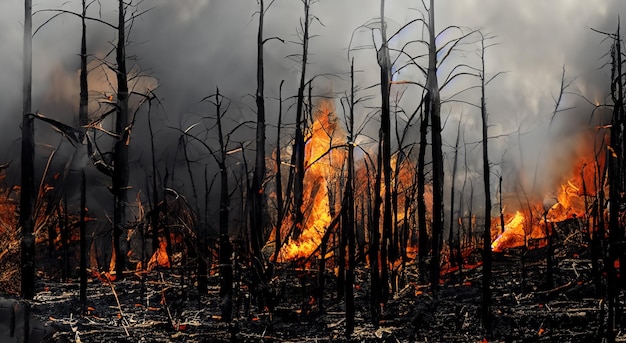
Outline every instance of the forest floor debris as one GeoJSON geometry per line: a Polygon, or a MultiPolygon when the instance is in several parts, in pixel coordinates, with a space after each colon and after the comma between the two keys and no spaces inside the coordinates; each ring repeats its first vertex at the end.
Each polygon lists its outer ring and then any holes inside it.
{"type": "MultiPolygon", "coordinates": [[[[317,280],[313,271],[308,274],[283,264],[276,272],[282,291],[280,299],[272,314],[265,310],[259,310],[245,287],[235,288],[234,319],[230,324],[220,321],[219,275],[210,276],[208,294],[200,296],[194,285],[194,277],[185,270],[176,269],[156,270],[146,274],[130,274],[123,280],[110,284],[94,277],[88,284],[88,301],[85,314],[80,313],[78,283],[39,279],[37,286],[39,292],[30,304],[32,314],[49,331],[49,342],[320,342],[481,342],[485,339],[480,322],[480,266],[451,272],[444,275],[437,300],[425,288],[408,279],[383,308],[378,326],[372,324],[369,303],[369,272],[363,268],[357,271],[355,332],[350,339],[345,339],[345,311],[343,301],[336,299],[334,276],[328,274],[322,315],[313,296],[317,280]]],[[[555,286],[547,290],[543,284],[545,269],[545,249],[527,251],[515,250],[496,256],[494,266],[493,301],[492,310],[495,330],[488,342],[565,342],[598,341],[602,333],[605,304],[594,296],[590,260],[583,255],[573,258],[561,256],[555,269],[555,286]],[[519,259],[525,253],[525,263],[523,271],[519,259]]],[[[409,275],[417,274],[412,263],[406,268],[409,275]]]]}

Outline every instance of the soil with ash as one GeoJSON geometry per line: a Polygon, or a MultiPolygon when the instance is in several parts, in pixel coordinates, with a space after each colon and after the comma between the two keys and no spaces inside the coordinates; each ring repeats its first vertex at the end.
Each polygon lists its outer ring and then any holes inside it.
{"type": "MultiPolygon", "coordinates": [[[[270,286],[275,297],[273,315],[266,309],[260,311],[245,286],[236,287],[234,297],[234,320],[229,323],[222,322],[220,316],[219,276],[209,276],[209,294],[200,295],[188,270],[172,269],[153,271],[143,275],[131,274],[123,280],[111,283],[95,278],[88,283],[88,312],[80,316],[78,282],[59,282],[39,277],[36,297],[30,304],[32,313],[40,325],[52,332],[45,341],[52,342],[482,342],[568,342],[601,341],[606,305],[596,297],[587,249],[581,245],[565,247],[561,244],[557,247],[553,287],[545,287],[545,249],[526,250],[514,249],[495,255],[493,282],[493,335],[485,340],[480,321],[481,267],[445,272],[437,299],[428,292],[426,286],[416,284],[417,274],[414,263],[408,263],[397,291],[384,307],[378,325],[372,323],[369,302],[370,289],[368,271],[362,268],[357,271],[355,332],[349,340],[345,336],[344,301],[336,299],[336,279],[328,273],[322,314],[314,297],[316,293],[317,271],[297,269],[287,265],[277,266],[270,286]]],[[[19,328],[20,316],[14,316],[19,328]]]]}

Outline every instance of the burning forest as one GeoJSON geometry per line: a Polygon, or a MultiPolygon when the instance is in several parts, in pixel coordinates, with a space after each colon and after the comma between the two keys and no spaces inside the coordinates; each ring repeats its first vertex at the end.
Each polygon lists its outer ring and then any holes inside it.
{"type": "Polygon", "coordinates": [[[584,14],[566,0],[555,1],[533,10],[524,2],[501,2],[483,10],[464,2],[349,0],[339,2],[262,0],[228,4],[209,1],[94,1],[18,0],[2,5],[11,18],[0,20],[7,33],[3,47],[22,47],[5,59],[1,98],[5,105],[3,151],[0,169],[0,338],[1,342],[296,342],[613,342],[625,340],[624,288],[621,267],[625,265],[626,173],[624,43],[619,19],[606,14],[626,11],[619,0],[603,2],[584,14]],[[511,28],[528,27],[532,35],[511,28]],[[23,83],[21,96],[13,85],[23,83]]]}

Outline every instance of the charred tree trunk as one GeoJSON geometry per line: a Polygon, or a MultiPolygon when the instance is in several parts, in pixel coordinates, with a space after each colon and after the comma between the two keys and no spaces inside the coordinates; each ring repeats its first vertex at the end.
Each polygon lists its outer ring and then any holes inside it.
{"type": "MultiPolygon", "coordinates": [[[[336,283],[337,299],[340,300],[344,299],[346,284],[346,253],[348,241],[348,230],[345,228],[348,224],[348,220],[346,211],[341,211],[341,223],[338,230],[339,241],[338,250],[336,254],[337,276],[336,283]]],[[[332,219],[335,215],[334,210],[331,205],[330,215],[332,219]]],[[[345,192],[343,202],[347,200],[345,192]]]]}
{"type": "Polygon", "coordinates": [[[129,94],[127,76],[125,44],[126,43],[125,30],[125,5],[124,1],[120,0],[118,7],[118,39],[116,47],[117,79],[117,92],[116,115],[115,131],[118,136],[113,153],[114,166],[112,182],[112,191],[114,195],[113,242],[113,247],[115,254],[115,266],[116,278],[119,280],[123,278],[123,272],[125,268],[125,255],[121,250],[121,244],[122,236],[126,223],[127,192],[129,177],[128,154],[128,146],[130,139],[128,104],[128,98],[129,94]]]}
{"type": "Polygon", "coordinates": [[[34,122],[31,115],[32,79],[32,0],[25,0],[25,9],[23,59],[23,97],[21,159],[21,190],[20,203],[19,226],[22,230],[21,239],[21,296],[25,299],[33,299],[35,291],[34,287],[35,277],[35,253],[34,222],[33,213],[35,198],[34,163],[35,146],[34,141],[34,122]]]}
{"type": "Polygon", "coordinates": [[[429,239],[427,231],[426,209],[425,196],[425,187],[426,183],[425,178],[425,157],[426,153],[427,137],[429,118],[429,109],[427,109],[426,113],[422,113],[422,117],[420,121],[420,142],[418,155],[417,186],[417,204],[418,226],[418,261],[419,277],[420,283],[426,283],[426,260],[429,250],[429,239]]]}
{"type": "Polygon", "coordinates": [[[388,300],[389,292],[388,262],[393,238],[392,235],[392,229],[391,176],[392,172],[391,165],[391,147],[390,100],[391,62],[389,52],[386,30],[386,22],[384,17],[385,9],[385,1],[381,0],[381,27],[382,45],[378,54],[378,62],[380,67],[381,93],[382,102],[381,107],[381,124],[380,133],[382,142],[380,154],[382,154],[382,173],[384,177],[384,198],[383,221],[383,240],[381,246],[381,261],[380,265],[381,271],[381,301],[384,303],[388,300]]]}
{"type": "Polygon", "coordinates": [[[547,209],[544,213],[545,234],[547,241],[546,271],[546,288],[551,290],[554,286],[554,277],[553,268],[554,262],[553,239],[552,235],[554,234],[553,226],[551,227],[547,219],[547,209]]]}
{"type": "Polygon", "coordinates": [[[151,152],[152,154],[151,158],[152,178],[152,210],[150,214],[150,221],[152,228],[152,253],[158,252],[159,247],[159,224],[160,212],[158,191],[157,184],[157,177],[156,156],[154,144],[154,134],[152,126],[151,117],[151,110],[148,113],[148,125],[150,137],[151,152]]]}
{"type": "MultiPolygon", "coordinates": [[[[61,232],[61,238],[62,260],[62,280],[66,281],[70,278],[69,247],[69,236],[68,227],[64,212],[60,205],[57,209],[57,216],[59,221],[59,225],[61,232]]],[[[67,208],[66,203],[66,193],[63,196],[63,209],[67,208]]]]}
{"type": "MultiPolygon", "coordinates": [[[[163,230],[163,234],[166,244],[166,252],[169,266],[172,267],[172,247],[170,231],[169,222],[169,216],[167,196],[166,197],[164,192],[163,199],[163,211],[164,217],[162,222],[163,230]]],[[[163,185],[164,189],[167,189],[167,181],[169,174],[166,167],[166,172],[163,181],[163,185]]]]}
{"type": "Polygon", "coordinates": [[[470,194],[468,206],[468,240],[471,247],[474,248],[476,239],[475,240],[474,233],[474,217],[475,215],[473,210],[474,190],[474,185],[473,181],[470,181],[470,194]]]}
{"type": "MultiPolygon", "coordinates": [[[[600,171],[600,163],[596,160],[596,171],[597,175],[596,180],[596,188],[598,191],[596,196],[595,203],[592,208],[593,224],[592,223],[591,250],[592,266],[594,270],[594,275],[595,293],[597,298],[602,298],[604,293],[603,276],[602,278],[603,271],[600,264],[600,260],[602,259],[603,251],[602,237],[605,237],[605,223],[603,214],[604,210],[605,197],[604,188],[608,166],[607,166],[606,162],[600,171]]],[[[608,152],[605,152],[606,160],[608,160],[608,152]]]]}
{"type": "Polygon", "coordinates": [[[449,232],[448,242],[450,257],[449,255],[450,264],[453,266],[457,265],[461,267],[460,254],[461,256],[460,247],[460,242],[458,242],[459,246],[456,245],[454,241],[454,231],[455,217],[454,213],[455,199],[455,185],[458,163],[458,152],[460,139],[461,125],[461,121],[459,121],[457,131],[457,135],[455,143],[455,149],[453,165],[452,177],[451,181],[450,202],[450,209],[449,232]]]}
{"type": "Polygon", "coordinates": [[[435,23],[434,0],[430,0],[429,17],[429,61],[427,81],[427,92],[425,104],[429,110],[432,121],[432,150],[433,172],[433,205],[432,246],[431,273],[430,277],[431,289],[436,297],[438,291],[438,287],[440,276],[440,255],[443,236],[443,221],[444,215],[443,192],[443,180],[444,176],[442,147],[440,106],[441,107],[438,81],[437,78],[437,49],[435,39],[435,23]]]}
{"type": "Polygon", "coordinates": [[[354,107],[355,101],[354,94],[355,90],[354,81],[354,62],[352,59],[351,68],[351,82],[350,105],[349,131],[348,150],[348,172],[346,184],[346,189],[345,202],[347,207],[344,211],[347,217],[343,229],[347,231],[348,249],[348,261],[346,271],[345,292],[346,314],[346,335],[349,339],[354,330],[355,303],[354,302],[354,274],[356,246],[355,237],[355,215],[354,192],[354,135],[354,107]]]}
{"type": "Polygon", "coordinates": [[[309,12],[310,8],[311,0],[302,0],[304,7],[304,20],[301,24],[303,32],[302,43],[302,62],[301,67],[300,82],[297,95],[296,126],[292,163],[295,167],[295,171],[294,192],[293,190],[295,216],[293,232],[293,239],[297,240],[302,232],[304,216],[302,211],[303,199],[304,175],[305,171],[304,169],[305,147],[303,125],[304,127],[304,94],[306,83],[306,72],[308,57],[309,34],[310,18],[309,12]]]}
{"type": "Polygon", "coordinates": [[[221,107],[222,101],[218,88],[215,97],[215,103],[217,115],[217,120],[218,138],[220,146],[220,157],[218,165],[220,169],[220,197],[219,220],[220,244],[219,254],[220,272],[220,277],[221,319],[226,322],[230,322],[232,318],[232,306],[233,308],[232,297],[233,271],[231,257],[233,250],[230,240],[229,233],[229,217],[230,199],[228,187],[228,172],[226,166],[227,148],[224,139],[221,117],[223,115],[221,107]]]}
{"type": "Polygon", "coordinates": [[[620,256],[619,245],[623,238],[623,229],[620,224],[619,216],[620,202],[622,187],[622,173],[621,166],[623,157],[622,153],[623,135],[622,128],[624,119],[623,110],[623,95],[621,41],[619,26],[614,38],[614,43],[611,51],[612,65],[611,95],[614,103],[610,134],[610,148],[612,153],[608,155],[609,203],[609,233],[608,260],[604,263],[608,270],[608,319],[607,338],[609,342],[614,342],[617,324],[621,319],[621,311],[619,301],[619,287],[618,270],[613,266],[620,256]]]}
{"type": "MultiPolygon", "coordinates": [[[[369,225],[370,231],[370,238],[369,257],[371,272],[371,295],[370,299],[371,303],[372,318],[374,326],[378,328],[378,322],[380,315],[381,288],[380,283],[387,280],[381,280],[380,269],[380,222],[382,198],[381,197],[382,161],[382,155],[379,153],[377,157],[377,174],[375,180],[373,193],[369,196],[374,198],[373,205],[371,211],[371,220],[369,225]]],[[[379,136],[379,151],[381,151],[381,145],[382,137],[379,136]]]]}
{"type": "MultiPolygon", "coordinates": [[[[320,314],[323,314],[325,310],[324,303],[324,291],[326,279],[325,277],[326,261],[326,257],[328,244],[328,240],[331,235],[323,235],[320,245],[320,256],[318,262],[318,279],[317,298],[318,306],[320,314]]],[[[332,229],[329,226],[328,230],[332,229]]]]}
{"type": "Polygon", "coordinates": [[[282,183],[282,174],[281,167],[282,163],[281,156],[280,140],[281,136],[282,112],[282,87],[284,83],[284,80],[282,80],[279,87],[279,108],[277,128],[276,147],[276,169],[275,184],[276,190],[277,212],[277,222],[275,232],[275,242],[274,263],[277,262],[281,247],[281,231],[284,215],[284,211],[282,183]]]}
{"type": "Polygon", "coordinates": [[[80,59],[81,61],[81,69],[79,78],[80,86],[79,116],[79,123],[82,129],[87,125],[89,120],[88,115],[88,83],[87,56],[86,33],[86,13],[87,7],[86,0],[82,0],[82,11],[81,22],[82,26],[80,59]]]}
{"type": "MultiPolygon", "coordinates": [[[[80,243],[80,301],[81,313],[85,313],[86,308],[87,274],[87,245],[86,224],[85,220],[86,212],[86,177],[84,167],[81,168],[80,221],[80,235],[79,239],[80,243]]],[[[81,21],[82,27],[80,60],[81,58],[80,85],[79,116],[79,123],[81,127],[81,133],[88,123],[88,101],[87,60],[86,33],[86,13],[87,7],[86,0],[82,0],[82,12],[81,21]]],[[[80,137],[83,144],[85,144],[85,137],[80,137]]]]}
{"type": "Polygon", "coordinates": [[[249,195],[252,199],[250,211],[251,239],[252,251],[255,257],[262,259],[261,250],[265,242],[264,204],[264,197],[263,184],[266,172],[265,159],[265,111],[264,88],[264,77],[263,44],[264,44],[263,31],[265,9],[263,0],[259,0],[259,22],[257,38],[257,86],[256,95],[257,115],[255,169],[249,195]]]}
{"type": "Polygon", "coordinates": [[[490,172],[488,150],[488,115],[486,106],[485,91],[485,53],[484,36],[481,42],[481,71],[480,75],[481,83],[481,110],[482,132],[483,173],[483,177],[485,200],[485,219],[483,239],[483,263],[482,298],[481,311],[483,327],[489,336],[492,330],[491,319],[491,290],[492,262],[491,239],[491,209],[490,172]]]}
{"type": "Polygon", "coordinates": [[[503,178],[501,174],[499,177],[499,194],[500,218],[500,234],[504,232],[505,228],[504,214],[502,208],[503,210],[503,197],[502,186],[503,178]]]}
{"type": "Polygon", "coordinates": [[[87,296],[87,261],[88,257],[87,252],[86,217],[86,176],[83,168],[81,171],[81,178],[80,213],[80,298],[80,303],[81,313],[85,313],[87,296]]]}

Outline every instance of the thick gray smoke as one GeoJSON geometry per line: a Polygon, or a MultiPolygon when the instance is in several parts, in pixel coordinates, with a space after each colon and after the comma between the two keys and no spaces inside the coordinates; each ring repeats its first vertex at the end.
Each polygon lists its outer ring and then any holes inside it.
{"type": "MultiPolygon", "coordinates": [[[[558,114],[553,125],[549,125],[564,66],[570,86],[567,91],[603,102],[607,92],[608,72],[596,70],[607,61],[608,44],[601,44],[603,36],[590,30],[615,31],[618,13],[626,13],[626,3],[619,0],[586,0],[584,9],[579,2],[564,0],[533,2],[517,0],[436,0],[436,25],[439,30],[451,25],[463,27],[465,31],[478,28],[494,37],[486,55],[487,77],[504,72],[486,88],[490,116],[491,160],[498,172],[505,175],[509,192],[521,187],[538,194],[550,192],[566,171],[582,133],[588,130],[591,110],[577,95],[565,94],[561,108],[575,108],[558,114]]],[[[232,101],[227,117],[231,126],[255,119],[254,106],[256,59],[257,2],[250,0],[152,0],[142,2],[137,11],[152,9],[137,18],[131,27],[129,51],[134,69],[159,81],[157,92],[163,106],[154,104],[152,117],[156,122],[158,159],[179,174],[181,185],[188,186],[181,163],[177,132],[167,127],[184,128],[214,113],[210,105],[198,102],[218,89],[232,101]]],[[[343,94],[348,90],[349,57],[355,57],[358,84],[362,89],[376,85],[379,73],[374,47],[379,36],[372,24],[379,15],[379,0],[321,0],[310,9],[317,19],[313,22],[309,76],[316,75],[314,93],[318,95],[343,94]],[[351,47],[370,47],[359,51],[347,51],[351,47]]],[[[76,123],[80,33],[79,18],[66,15],[54,19],[38,32],[34,39],[34,109],[68,123],[76,123]]],[[[18,159],[21,86],[22,2],[18,0],[3,0],[0,13],[0,64],[1,143],[0,159],[18,159]]],[[[276,123],[278,86],[284,79],[283,99],[295,96],[299,73],[298,59],[289,57],[300,52],[298,31],[302,10],[301,1],[276,0],[266,17],[265,36],[284,39],[268,41],[265,50],[266,88],[269,124],[276,123]]],[[[467,146],[469,174],[478,179],[482,169],[478,163],[480,128],[479,112],[471,106],[450,102],[444,106],[446,154],[447,164],[451,165],[451,147],[454,143],[458,121],[463,120],[463,140],[467,146]]],[[[145,109],[138,119],[132,145],[136,187],[144,189],[149,159],[145,109]]],[[[388,2],[386,15],[391,33],[421,14],[422,1],[395,0],[388,2]]],[[[97,22],[88,25],[88,48],[93,60],[105,57],[113,47],[116,33],[97,22]]],[[[442,67],[441,78],[455,63],[478,63],[475,44],[466,44],[442,67]]],[[[80,1],[34,0],[34,10],[57,9],[80,10],[80,1]]],[[[102,8],[95,2],[88,14],[114,23],[116,15],[114,1],[102,1],[102,8]]],[[[378,98],[373,98],[359,110],[360,123],[369,120],[365,133],[374,137],[378,129],[377,119],[366,119],[371,109],[379,104],[378,98]]],[[[421,39],[423,27],[415,23],[390,42],[396,49],[411,40],[421,39]]],[[[398,86],[398,91],[405,91],[401,103],[410,113],[421,91],[415,86],[398,86]]],[[[38,144],[56,146],[61,138],[38,123],[38,144]]],[[[448,97],[458,90],[478,84],[474,78],[459,78],[442,96],[448,97]]],[[[424,81],[418,72],[407,69],[396,76],[397,80],[424,81]]],[[[212,162],[199,146],[190,151],[200,165],[212,162]]],[[[286,122],[294,122],[293,99],[284,103],[286,122]]],[[[106,96],[106,78],[101,77],[93,96],[106,96]]],[[[477,91],[468,91],[460,99],[479,104],[477,91]]],[[[35,25],[44,23],[54,13],[40,12],[35,15],[35,25]]],[[[439,37],[439,44],[455,37],[457,30],[439,37]]],[[[359,141],[366,147],[374,147],[365,134],[359,141]]],[[[244,133],[234,138],[243,141],[254,131],[244,133]]],[[[40,148],[40,162],[47,157],[46,148],[40,148]]],[[[268,126],[268,135],[273,143],[274,127],[268,126]]],[[[362,94],[375,94],[378,88],[374,87],[362,94]]],[[[338,117],[344,117],[338,100],[338,117]]],[[[281,143],[288,145],[289,132],[281,143]]],[[[106,179],[98,178],[98,183],[107,184],[106,179]]],[[[197,178],[203,178],[203,172],[198,171],[197,178]]],[[[467,42],[477,42],[475,36],[467,42]]]]}

